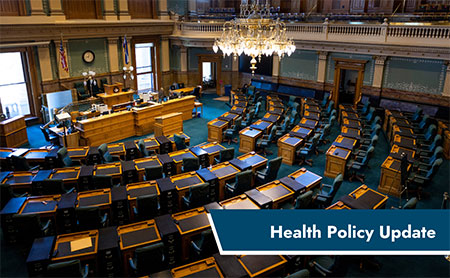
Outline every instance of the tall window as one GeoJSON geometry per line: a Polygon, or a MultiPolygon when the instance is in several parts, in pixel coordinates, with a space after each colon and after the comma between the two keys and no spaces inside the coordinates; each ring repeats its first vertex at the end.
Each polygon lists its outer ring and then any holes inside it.
{"type": "Polygon", "coordinates": [[[157,89],[156,80],[156,61],[155,48],[153,43],[143,43],[139,44],[135,44],[136,71],[137,79],[137,87],[138,91],[153,91],[157,89]]]}
{"type": "Polygon", "coordinates": [[[21,52],[8,52],[6,53],[0,53],[0,61],[2,61],[2,67],[0,67],[0,96],[3,114],[7,114],[8,110],[11,117],[19,115],[26,115],[30,114],[30,109],[26,79],[26,72],[24,69],[25,64],[21,52]]]}

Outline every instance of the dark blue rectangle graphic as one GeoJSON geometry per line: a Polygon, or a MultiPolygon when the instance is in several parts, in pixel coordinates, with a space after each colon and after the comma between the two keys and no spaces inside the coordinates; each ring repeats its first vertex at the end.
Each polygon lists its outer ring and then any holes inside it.
{"type": "Polygon", "coordinates": [[[224,254],[321,254],[325,253],[334,254],[450,254],[450,210],[300,210],[211,210],[211,216],[213,221],[212,226],[217,237],[220,250],[224,254]]]}

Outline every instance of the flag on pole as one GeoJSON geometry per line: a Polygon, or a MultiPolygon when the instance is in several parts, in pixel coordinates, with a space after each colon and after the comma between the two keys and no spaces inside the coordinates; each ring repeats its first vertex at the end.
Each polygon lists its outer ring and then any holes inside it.
{"type": "Polygon", "coordinates": [[[125,59],[125,63],[126,65],[129,64],[129,60],[128,45],[126,37],[126,35],[124,36],[123,47],[124,55],[125,59]]]}
{"type": "Polygon", "coordinates": [[[60,49],[59,47],[60,57],[61,65],[62,69],[68,72],[69,70],[66,58],[65,51],[63,47],[63,43],[61,38],[60,43],[60,49]]]}

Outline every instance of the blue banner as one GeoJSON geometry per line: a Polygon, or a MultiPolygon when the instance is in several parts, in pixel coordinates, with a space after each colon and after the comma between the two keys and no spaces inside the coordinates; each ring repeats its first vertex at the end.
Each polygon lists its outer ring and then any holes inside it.
{"type": "Polygon", "coordinates": [[[221,254],[227,255],[236,254],[327,254],[381,254],[400,255],[405,254],[416,255],[420,254],[439,255],[450,255],[450,210],[211,210],[210,221],[221,254]]]}

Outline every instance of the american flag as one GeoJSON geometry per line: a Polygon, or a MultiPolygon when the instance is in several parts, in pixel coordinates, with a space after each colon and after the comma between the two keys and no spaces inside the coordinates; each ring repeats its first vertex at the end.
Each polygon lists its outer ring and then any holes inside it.
{"type": "Polygon", "coordinates": [[[60,53],[60,57],[61,65],[62,69],[64,69],[67,73],[69,70],[66,58],[65,51],[63,47],[62,39],[61,38],[59,51],[60,53]]]}

